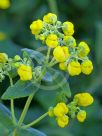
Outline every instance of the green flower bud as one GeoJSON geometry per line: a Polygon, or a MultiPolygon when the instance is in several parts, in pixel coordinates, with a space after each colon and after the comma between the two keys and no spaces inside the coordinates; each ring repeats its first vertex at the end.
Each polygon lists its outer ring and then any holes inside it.
{"type": "Polygon", "coordinates": [[[15,61],[17,61],[21,60],[21,57],[18,55],[17,54],[14,58],[15,61]]]}

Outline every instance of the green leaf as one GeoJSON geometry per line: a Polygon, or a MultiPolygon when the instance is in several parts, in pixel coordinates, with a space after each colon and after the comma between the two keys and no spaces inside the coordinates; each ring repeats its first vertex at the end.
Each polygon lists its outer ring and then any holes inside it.
{"type": "Polygon", "coordinates": [[[5,99],[6,100],[19,98],[29,96],[31,94],[35,92],[39,89],[39,84],[35,84],[30,81],[25,81],[25,82],[20,80],[15,83],[17,84],[15,84],[11,87],[12,86],[8,87],[8,88],[4,94],[3,93],[2,99],[5,99]]]}
{"type": "Polygon", "coordinates": [[[47,70],[46,73],[42,80],[48,82],[52,82],[53,81],[52,76],[47,70]]]}
{"type": "Polygon", "coordinates": [[[57,90],[64,93],[67,97],[71,97],[71,92],[68,81],[67,80],[65,76],[59,71],[52,68],[51,68],[48,70],[50,75],[52,75],[52,82],[49,82],[47,87],[52,90],[57,90]]]}
{"type": "Polygon", "coordinates": [[[0,131],[2,128],[5,129],[5,133],[8,134],[10,130],[11,132],[14,128],[14,126],[12,122],[9,110],[2,104],[0,104],[0,125],[1,123],[0,127],[0,131]]]}
{"type": "Polygon", "coordinates": [[[49,76],[51,80],[42,80],[44,81],[42,85],[41,83],[39,90],[41,90],[37,93],[36,98],[41,104],[42,106],[43,104],[44,108],[48,109],[48,107],[55,104],[57,99],[57,103],[58,101],[62,101],[62,98],[64,102],[66,99],[66,97],[69,98],[71,97],[71,92],[68,81],[67,80],[65,76],[60,72],[59,71],[52,68],[51,68],[47,70],[48,74],[46,74],[51,76],[49,76]],[[57,97],[55,100],[56,94],[57,91],[57,97]],[[49,101],[48,103],[46,102],[49,101]]]}
{"type": "Polygon", "coordinates": [[[38,130],[34,129],[35,128],[30,128],[25,130],[20,128],[17,128],[17,127],[13,125],[11,117],[11,113],[10,112],[3,104],[0,104],[0,136],[13,136],[15,134],[17,136],[46,136],[46,135],[38,130]]]}
{"type": "Polygon", "coordinates": [[[0,136],[8,136],[9,131],[5,126],[0,123],[0,136]]]}
{"type": "Polygon", "coordinates": [[[24,51],[28,53],[30,57],[34,59],[40,64],[42,64],[43,63],[45,59],[45,55],[37,51],[25,48],[21,50],[24,51]]]}
{"type": "Polygon", "coordinates": [[[24,129],[16,128],[11,134],[10,136],[13,134],[15,134],[15,136],[47,136],[45,134],[35,129],[31,128],[26,130],[27,129],[24,129]]]}

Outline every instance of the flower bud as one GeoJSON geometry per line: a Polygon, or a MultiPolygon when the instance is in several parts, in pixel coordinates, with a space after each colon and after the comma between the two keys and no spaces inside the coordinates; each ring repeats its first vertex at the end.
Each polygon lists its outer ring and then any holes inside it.
{"type": "Polygon", "coordinates": [[[53,117],[54,116],[53,107],[50,107],[48,111],[48,113],[49,117],[53,117]]]}
{"type": "Polygon", "coordinates": [[[61,116],[63,117],[57,117],[57,119],[56,120],[59,127],[64,128],[67,124],[68,126],[69,121],[69,117],[65,115],[61,116]]]}
{"type": "Polygon", "coordinates": [[[6,63],[8,60],[8,55],[5,53],[0,53],[0,63],[6,63]]]}
{"type": "Polygon", "coordinates": [[[14,60],[17,61],[21,60],[21,57],[19,55],[15,55],[17,56],[14,56],[14,60]]]}
{"type": "Polygon", "coordinates": [[[86,118],[86,111],[82,110],[81,110],[77,113],[77,120],[80,122],[84,122],[86,118]]]}
{"type": "Polygon", "coordinates": [[[54,24],[57,20],[57,16],[56,15],[52,13],[49,13],[43,17],[43,21],[49,24],[54,24]]]}
{"type": "Polygon", "coordinates": [[[58,46],[54,49],[53,53],[54,57],[58,62],[62,62],[66,61],[66,59],[70,56],[69,52],[68,47],[64,46],[60,47],[62,46],[58,46]]]}
{"type": "Polygon", "coordinates": [[[8,0],[0,0],[0,8],[2,9],[6,9],[10,7],[10,1],[8,0]]]}
{"type": "Polygon", "coordinates": [[[79,93],[74,96],[74,100],[76,100],[78,105],[80,106],[84,106],[84,107],[88,106],[92,104],[94,100],[92,96],[90,95],[92,94],[86,93],[79,93]]]}
{"type": "Polygon", "coordinates": [[[31,32],[32,30],[32,34],[36,34],[34,35],[39,34],[43,27],[43,23],[42,20],[36,20],[38,21],[33,21],[31,25],[30,26],[31,32]]]}
{"type": "Polygon", "coordinates": [[[59,64],[59,69],[64,70],[64,72],[67,68],[66,64],[64,63],[66,62],[62,62],[60,63],[59,64]]]}
{"type": "Polygon", "coordinates": [[[27,66],[23,64],[18,68],[18,74],[20,77],[20,79],[26,81],[27,80],[31,80],[32,78],[32,68],[29,66],[27,66]]]}
{"type": "Polygon", "coordinates": [[[64,36],[64,40],[65,44],[66,44],[71,47],[72,47],[72,48],[76,46],[76,41],[73,36],[64,36]]]}
{"type": "Polygon", "coordinates": [[[63,23],[63,25],[62,29],[65,35],[70,36],[74,34],[74,25],[70,22],[67,21],[63,23]]]}
{"type": "Polygon", "coordinates": [[[68,71],[69,75],[74,76],[79,75],[81,72],[81,66],[79,62],[77,61],[71,61],[68,65],[68,71]]]}
{"type": "Polygon", "coordinates": [[[91,73],[93,69],[93,65],[91,61],[89,60],[84,61],[81,65],[81,69],[82,73],[86,74],[87,75],[91,74],[91,73]]]}
{"type": "Polygon", "coordinates": [[[61,102],[57,104],[54,108],[54,115],[58,117],[64,116],[63,115],[68,113],[69,109],[68,111],[68,106],[63,102],[61,102]]]}
{"type": "Polygon", "coordinates": [[[82,57],[86,57],[90,51],[89,46],[86,44],[88,43],[86,43],[82,41],[82,42],[79,43],[78,48],[78,56],[82,58],[82,57]]]}
{"type": "Polygon", "coordinates": [[[58,44],[58,39],[57,35],[53,34],[52,34],[48,35],[48,37],[46,39],[46,45],[50,47],[51,48],[55,48],[58,44]]]}

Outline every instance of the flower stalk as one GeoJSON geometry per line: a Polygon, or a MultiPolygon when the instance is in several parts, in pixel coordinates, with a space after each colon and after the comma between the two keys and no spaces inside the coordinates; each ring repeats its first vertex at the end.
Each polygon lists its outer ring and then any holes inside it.
{"type": "Polygon", "coordinates": [[[43,119],[48,115],[48,112],[47,112],[41,116],[29,124],[22,127],[22,128],[26,129],[34,125],[43,119]]]}
{"type": "Polygon", "coordinates": [[[18,122],[18,126],[20,126],[23,122],[29,107],[35,93],[32,93],[28,98],[22,113],[20,118],[18,122]]]}

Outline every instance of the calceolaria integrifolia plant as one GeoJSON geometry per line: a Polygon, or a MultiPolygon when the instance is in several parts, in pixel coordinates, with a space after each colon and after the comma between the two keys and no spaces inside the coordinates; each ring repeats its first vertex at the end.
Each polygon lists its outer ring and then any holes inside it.
{"type": "MultiPolygon", "coordinates": [[[[0,83],[4,80],[7,75],[10,81],[10,85],[2,97],[3,100],[11,100],[11,116],[8,118],[12,119],[12,127],[10,131],[13,135],[18,136],[20,135],[20,131],[29,131],[28,128],[33,126],[43,119],[47,116],[50,118],[54,118],[56,123],[59,127],[63,128],[70,125],[70,119],[76,119],[81,123],[85,121],[86,117],[86,112],[84,108],[92,104],[94,100],[90,93],[87,92],[87,91],[75,94],[73,98],[71,98],[71,92],[69,86],[67,77],[80,75],[81,73],[87,75],[91,74],[93,67],[92,61],[88,57],[90,50],[88,44],[84,41],[77,43],[75,38],[73,37],[74,31],[74,26],[72,22],[66,21],[63,23],[59,21],[56,15],[52,13],[47,13],[43,18],[43,20],[38,19],[38,20],[31,22],[30,29],[36,40],[40,40],[42,43],[42,49],[47,48],[47,52],[43,53],[42,52],[29,49],[23,49],[23,56],[15,55],[14,58],[9,58],[8,55],[4,53],[0,53],[0,83]],[[53,86],[51,91],[55,91],[56,95],[56,101],[55,105],[51,105],[46,113],[45,113],[33,121],[28,124],[24,124],[24,120],[29,107],[32,100],[35,94],[41,89],[42,81],[49,82],[55,82],[58,87],[56,92],[54,86],[53,86]],[[16,119],[15,115],[14,104],[14,100],[20,98],[29,96],[28,98],[21,115],[19,119],[16,119]],[[20,79],[14,84],[14,78],[19,75],[20,79]],[[50,81],[48,80],[50,75],[50,81]],[[58,68],[54,66],[59,66],[58,68]],[[61,79],[60,81],[59,83],[59,79],[61,79]]],[[[0,109],[0,115],[4,116],[2,109],[0,109]]],[[[37,132],[34,134],[38,136],[45,135],[40,133],[41,134],[36,134],[37,132]]]]}

